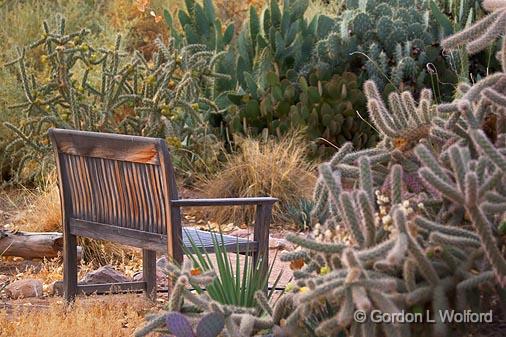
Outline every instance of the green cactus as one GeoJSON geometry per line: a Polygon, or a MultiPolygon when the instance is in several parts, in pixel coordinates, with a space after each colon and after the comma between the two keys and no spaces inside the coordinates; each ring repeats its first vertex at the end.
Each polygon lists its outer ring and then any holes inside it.
{"type": "Polygon", "coordinates": [[[418,91],[425,86],[438,87],[436,94],[445,98],[450,98],[453,93],[453,85],[457,79],[455,72],[445,58],[441,54],[440,48],[433,46],[439,33],[438,24],[431,19],[428,2],[424,0],[393,1],[389,0],[372,0],[364,2],[349,1],[345,10],[336,20],[336,24],[333,32],[318,42],[315,48],[315,62],[322,62],[330,65],[338,71],[351,71],[359,75],[363,79],[372,79],[377,83],[381,91],[390,92],[392,86],[405,90],[418,91]],[[364,65],[366,71],[361,70],[364,65]]]}
{"type": "Polygon", "coordinates": [[[216,106],[203,95],[202,83],[210,83],[225,76],[215,72],[213,68],[219,54],[208,51],[201,45],[192,45],[176,48],[173,38],[166,43],[157,38],[158,52],[154,55],[152,64],[147,62],[138,51],[132,55],[123,52],[120,46],[121,40],[118,35],[116,43],[111,49],[92,46],[87,41],[88,30],[84,29],[71,33],[65,33],[65,20],[61,17],[58,27],[52,30],[45,22],[42,37],[27,48],[18,49],[18,58],[6,65],[18,67],[21,84],[26,96],[11,107],[22,114],[20,125],[5,123],[6,127],[16,134],[17,138],[9,144],[1,159],[21,158],[12,179],[19,182],[23,177],[29,180],[43,176],[51,166],[53,156],[46,132],[49,127],[69,128],[92,131],[113,132],[166,138],[172,146],[179,147],[182,142],[189,144],[205,133],[204,112],[216,106]],[[28,68],[25,55],[33,49],[41,51],[42,70],[28,68]]]}
{"type": "Polygon", "coordinates": [[[230,128],[231,134],[238,133],[281,136],[291,129],[305,129],[308,139],[312,141],[312,153],[325,156],[332,152],[329,143],[339,146],[350,140],[358,148],[374,145],[377,140],[375,132],[356,112],[364,110],[365,98],[358,86],[356,75],[349,73],[345,73],[341,75],[333,75],[324,69],[315,69],[307,78],[303,76],[295,77],[296,81],[291,81],[287,78],[280,79],[276,72],[272,71],[266,74],[266,87],[252,87],[247,94],[239,95],[229,95],[230,100],[234,103],[225,119],[230,128]],[[323,137],[327,142],[318,141],[323,137]]]}

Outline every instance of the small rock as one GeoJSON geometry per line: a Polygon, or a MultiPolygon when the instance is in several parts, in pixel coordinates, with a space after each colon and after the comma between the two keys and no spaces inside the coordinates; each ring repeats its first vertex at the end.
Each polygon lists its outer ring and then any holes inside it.
{"type": "MultiPolygon", "coordinates": [[[[162,270],[157,269],[156,274],[156,279],[157,285],[167,286],[166,285],[168,281],[167,276],[167,275],[161,271],[162,270]]],[[[139,282],[137,281],[143,281],[143,272],[138,272],[133,275],[133,281],[139,282]]]]}
{"type": "Polygon", "coordinates": [[[110,265],[106,265],[94,271],[88,273],[79,283],[82,284],[94,284],[113,283],[128,282],[131,280],[127,276],[116,270],[110,265]]]}
{"type": "Polygon", "coordinates": [[[9,277],[6,275],[0,274],[0,285],[2,285],[8,282],[9,281],[9,277]]]}
{"type": "Polygon", "coordinates": [[[50,295],[59,296],[63,296],[64,293],[63,288],[63,281],[55,281],[49,286],[48,290],[48,294],[50,295]]]}
{"type": "Polygon", "coordinates": [[[274,249],[291,251],[294,249],[294,245],[285,239],[281,239],[269,237],[269,249],[274,249]]]}
{"type": "Polygon", "coordinates": [[[234,231],[233,231],[227,234],[227,235],[234,236],[242,238],[247,238],[254,233],[252,231],[251,229],[239,229],[234,231]]]}
{"type": "Polygon", "coordinates": [[[7,295],[8,296],[13,299],[23,298],[38,297],[42,297],[43,293],[43,285],[40,280],[32,279],[22,279],[24,280],[19,280],[12,283],[7,286],[5,290],[7,295]]]}
{"type": "Polygon", "coordinates": [[[157,269],[166,270],[168,265],[169,265],[169,262],[166,256],[164,255],[163,254],[156,262],[156,267],[157,269]]]}

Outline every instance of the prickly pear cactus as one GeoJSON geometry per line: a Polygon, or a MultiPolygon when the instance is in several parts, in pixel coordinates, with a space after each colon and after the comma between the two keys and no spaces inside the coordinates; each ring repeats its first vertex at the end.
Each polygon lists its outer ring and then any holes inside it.
{"type": "Polygon", "coordinates": [[[360,116],[358,111],[365,111],[365,97],[358,86],[357,79],[353,73],[345,73],[341,75],[333,75],[320,69],[311,73],[307,78],[303,76],[294,77],[292,82],[289,78],[280,79],[274,71],[267,73],[267,83],[265,87],[257,87],[242,95],[228,95],[235,105],[230,108],[226,120],[233,134],[238,133],[271,135],[280,136],[292,129],[304,129],[308,138],[312,143],[312,154],[325,155],[333,151],[329,144],[341,145],[348,141],[352,141],[357,148],[361,148],[374,145],[377,141],[376,132],[362,119],[368,116],[360,116]],[[256,97],[249,93],[254,91],[256,97]]]}
{"type": "Polygon", "coordinates": [[[427,85],[433,87],[437,81],[440,86],[438,93],[448,98],[453,93],[451,84],[455,83],[457,78],[455,73],[441,55],[441,51],[437,46],[433,46],[438,33],[438,26],[430,16],[429,1],[423,0],[408,0],[404,1],[390,0],[368,0],[364,1],[347,1],[345,11],[337,18],[335,27],[331,33],[319,41],[315,49],[315,61],[330,64],[333,68],[352,71],[358,74],[363,74],[362,78],[374,80],[378,85],[381,92],[386,88],[388,93],[395,87],[405,90],[418,90],[427,85]],[[365,72],[361,71],[364,66],[365,72]]]}

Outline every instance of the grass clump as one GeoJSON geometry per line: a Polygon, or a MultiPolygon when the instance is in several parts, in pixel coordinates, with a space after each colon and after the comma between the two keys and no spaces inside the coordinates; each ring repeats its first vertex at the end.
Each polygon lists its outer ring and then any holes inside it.
{"type": "MultiPolygon", "coordinates": [[[[307,162],[306,157],[308,149],[301,132],[294,132],[279,140],[268,140],[264,142],[251,138],[245,138],[238,141],[238,150],[234,153],[227,156],[227,160],[220,172],[205,179],[201,186],[204,195],[210,198],[270,196],[278,198],[279,202],[274,205],[273,212],[273,222],[287,222],[286,209],[292,205],[298,205],[301,199],[310,198],[312,192],[310,187],[316,182],[312,164],[307,162]]],[[[225,208],[214,208],[210,214],[211,219],[219,222],[232,221],[237,223],[250,222],[254,219],[254,208],[232,207],[225,208]]]]}
{"type": "Polygon", "coordinates": [[[131,336],[135,328],[142,322],[144,313],[150,308],[150,304],[140,295],[126,295],[124,296],[109,296],[100,298],[96,297],[79,299],[71,307],[66,307],[62,301],[55,301],[48,305],[16,306],[10,311],[0,309],[0,337],[11,337],[28,336],[47,337],[72,336],[79,332],[83,332],[89,336],[112,337],[131,336]]]}

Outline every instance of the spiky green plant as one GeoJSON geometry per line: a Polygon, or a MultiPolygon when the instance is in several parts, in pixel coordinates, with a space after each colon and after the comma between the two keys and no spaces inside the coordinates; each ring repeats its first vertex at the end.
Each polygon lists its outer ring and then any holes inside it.
{"type": "Polygon", "coordinates": [[[2,160],[20,158],[14,180],[36,177],[45,172],[52,162],[51,149],[46,132],[49,127],[71,128],[85,130],[133,134],[166,138],[169,143],[177,148],[182,145],[189,146],[197,136],[206,135],[205,111],[216,109],[215,105],[201,94],[203,85],[224,76],[213,71],[214,65],[220,54],[209,51],[203,45],[190,45],[180,48],[174,47],[174,40],[169,40],[167,44],[160,40],[156,41],[158,49],[153,62],[147,62],[140,53],[128,54],[122,51],[120,36],[112,48],[96,47],[90,45],[87,39],[89,31],[85,29],[70,33],[65,33],[65,20],[60,17],[59,26],[52,30],[45,22],[41,38],[25,48],[18,48],[18,57],[6,65],[18,68],[19,76],[24,95],[21,102],[11,105],[20,115],[19,124],[3,123],[18,137],[7,145],[2,160]],[[26,62],[26,54],[35,50],[41,53],[41,69],[30,72],[26,62]]]}
{"type": "MultiPolygon", "coordinates": [[[[205,289],[201,288],[197,283],[193,285],[196,290],[199,294],[207,293],[210,298],[222,304],[234,305],[241,307],[257,307],[261,309],[256,302],[255,295],[256,291],[267,289],[269,285],[268,282],[271,275],[276,259],[275,255],[266,274],[261,272],[261,260],[254,262],[249,253],[244,254],[244,261],[241,263],[241,254],[238,249],[234,252],[228,252],[225,248],[225,242],[222,233],[212,233],[212,241],[216,263],[214,263],[209,253],[202,248],[202,242],[196,241],[190,238],[191,249],[185,249],[185,253],[193,263],[193,268],[198,272],[206,272],[214,270],[217,272],[217,276],[211,284],[207,285],[205,289]]],[[[271,289],[266,295],[268,300],[271,298],[282,275],[280,271],[272,285],[271,289]]]]}

